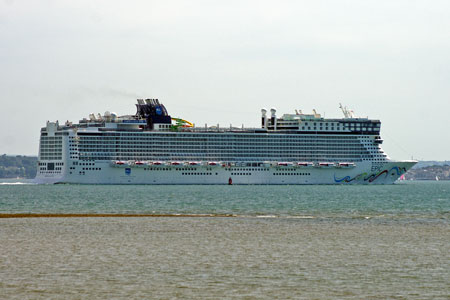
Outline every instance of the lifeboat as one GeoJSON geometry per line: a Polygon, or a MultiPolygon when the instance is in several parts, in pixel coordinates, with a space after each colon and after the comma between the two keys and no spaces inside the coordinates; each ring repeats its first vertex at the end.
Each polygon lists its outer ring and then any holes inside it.
{"type": "Polygon", "coordinates": [[[183,164],[183,163],[178,161],[175,161],[171,162],[171,165],[174,166],[178,166],[183,164]]]}
{"type": "Polygon", "coordinates": [[[165,163],[161,161],[153,161],[151,164],[152,166],[157,167],[161,167],[165,165],[165,163]]]}
{"type": "Polygon", "coordinates": [[[291,162],[279,162],[278,161],[277,166],[282,167],[288,167],[293,166],[293,163],[291,162]]]}
{"type": "Polygon", "coordinates": [[[355,163],[351,162],[343,162],[339,163],[335,166],[338,168],[352,168],[356,166],[355,163]]]}
{"type": "Polygon", "coordinates": [[[110,164],[111,166],[116,167],[123,167],[128,165],[127,162],[123,161],[112,161],[110,164]]]}
{"type": "Polygon", "coordinates": [[[210,161],[212,162],[208,162],[208,166],[218,166],[221,164],[218,162],[214,162],[210,161]]]}
{"type": "Polygon", "coordinates": [[[229,162],[225,163],[221,163],[221,166],[226,168],[227,166],[228,168],[233,167],[237,165],[234,163],[229,162]]]}
{"type": "Polygon", "coordinates": [[[137,166],[142,166],[146,165],[146,163],[142,161],[136,161],[134,164],[137,166]]]}
{"type": "Polygon", "coordinates": [[[202,164],[199,162],[189,162],[188,164],[191,166],[197,166],[202,164]]]}
{"type": "Polygon", "coordinates": [[[321,168],[331,168],[335,166],[335,163],[331,162],[319,162],[316,166],[316,167],[321,168]]]}
{"type": "Polygon", "coordinates": [[[314,166],[313,165],[313,163],[311,162],[298,162],[297,165],[299,167],[305,168],[310,167],[314,166]]]}

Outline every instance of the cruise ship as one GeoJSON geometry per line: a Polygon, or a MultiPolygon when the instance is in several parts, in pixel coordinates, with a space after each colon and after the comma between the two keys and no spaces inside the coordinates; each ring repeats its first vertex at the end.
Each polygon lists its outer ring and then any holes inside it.
{"type": "Polygon", "coordinates": [[[261,128],[244,128],[212,126],[199,126],[180,118],[172,118],[162,103],[157,99],[137,99],[135,115],[120,115],[107,111],[103,115],[92,113],[75,124],[68,121],[63,124],[47,121],[46,126],[41,129],[36,183],[111,184],[277,184],[281,185],[316,184],[392,184],[418,162],[414,161],[392,161],[380,147],[383,141],[380,136],[381,121],[357,117],[352,111],[340,105],[344,118],[324,118],[314,110],[310,115],[299,110],[279,117],[275,108],[261,110],[261,128]]]}

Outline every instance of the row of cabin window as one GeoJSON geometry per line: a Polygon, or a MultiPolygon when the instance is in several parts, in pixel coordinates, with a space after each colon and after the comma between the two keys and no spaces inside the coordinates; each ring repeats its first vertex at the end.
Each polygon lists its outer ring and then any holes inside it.
{"type": "MultiPolygon", "coordinates": [[[[283,136],[266,136],[262,137],[234,136],[230,136],[226,138],[222,137],[209,137],[211,136],[200,138],[201,137],[188,138],[181,136],[155,137],[155,136],[147,137],[143,136],[139,138],[128,138],[124,137],[117,139],[108,139],[103,137],[89,138],[81,138],[79,143],[91,142],[92,143],[104,143],[109,144],[122,143],[134,141],[158,142],[170,140],[184,143],[189,142],[201,142],[210,141],[227,143],[231,141],[240,141],[244,140],[250,142],[278,142],[292,139],[301,141],[308,140],[316,141],[325,140],[356,140],[362,136],[302,136],[297,135],[287,136],[281,135],[283,136]]],[[[369,138],[369,136],[363,136],[365,138],[369,138]]]]}
{"type": "Polygon", "coordinates": [[[308,173],[274,173],[273,175],[277,176],[280,175],[295,175],[304,176],[302,175],[308,176],[312,174],[308,173]]]}
{"type": "MultiPolygon", "coordinates": [[[[210,172],[197,173],[193,173],[187,172],[188,173],[184,172],[183,171],[182,175],[214,175],[210,172]]],[[[215,175],[218,175],[218,173],[215,173],[215,175]]]]}

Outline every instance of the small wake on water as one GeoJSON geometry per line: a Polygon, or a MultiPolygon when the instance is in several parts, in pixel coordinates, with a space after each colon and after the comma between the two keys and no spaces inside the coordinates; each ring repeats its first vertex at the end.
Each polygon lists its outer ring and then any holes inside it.
{"type": "Polygon", "coordinates": [[[30,182],[31,183],[19,182],[0,182],[0,185],[33,185],[36,183],[32,183],[30,182]]]}
{"type": "Polygon", "coordinates": [[[33,178],[0,178],[0,185],[34,185],[37,183],[35,179],[33,178]]]}
{"type": "Polygon", "coordinates": [[[15,179],[17,178],[12,179],[8,179],[2,178],[4,179],[0,179],[0,185],[35,185],[36,183],[34,179],[15,179]]]}

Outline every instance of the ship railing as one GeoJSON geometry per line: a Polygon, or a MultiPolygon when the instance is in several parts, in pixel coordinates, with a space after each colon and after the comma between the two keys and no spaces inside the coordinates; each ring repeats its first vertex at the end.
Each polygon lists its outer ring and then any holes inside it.
{"type": "Polygon", "coordinates": [[[221,127],[213,126],[211,127],[184,127],[186,128],[181,127],[178,131],[185,132],[237,132],[258,131],[264,130],[264,129],[256,127],[241,127],[243,128],[237,127],[221,127]]]}

